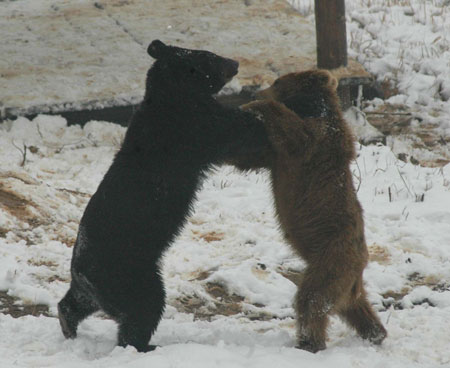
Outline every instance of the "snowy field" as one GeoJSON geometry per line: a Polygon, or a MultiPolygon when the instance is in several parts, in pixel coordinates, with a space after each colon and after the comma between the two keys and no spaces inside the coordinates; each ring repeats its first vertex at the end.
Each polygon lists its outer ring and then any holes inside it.
{"type": "MultiPolygon", "coordinates": [[[[68,289],[70,258],[79,220],[88,201],[109,165],[124,135],[124,128],[105,122],[90,122],[83,128],[76,126],[67,127],[63,118],[40,116],[31,121],[22,118],[0,124],[0,303],[5,308],[0,315],[0,367],[168,367],[308,367],[332,368],[339,367],[450,367],[450,168],[450,164],[424,168],[410,162],[413,155],[419,160],[437,162],[448,154],[450,108],[446,92],[450,82],[449,50],[450,10],[446,1],[388,1],[377,1],[347,0],[349,51],[382,81],[387,79],[398,92],[387,102],[407,106],[413,117],[411,125],[428,124],[433,132],[444,139],[444,144],[417,150],[410,136],[389,137],[387,146],[358,146],[358,157],[352,166],[359,198],[365,211],[366,234],[371,260],[364,275],[369,297],[390,334],[381,346],[373,346],[361,340],[336,317],[331,320],[327,350],[314,354],[295,349],[295,323],[292,301],[296,288],[293,282],[305,265],[293,256],[277,230],[267,172],[241,174],[231,167],[218,168],[205,183],[186,227],[164,258],[164,274],[168,297],[166,312],[152,342],[162,346],[152,353],[141,354],[132,348],[116,348],[116,324],[100,314],[93,316],[80,325],[78,339],[68,341],[63,338],[56,316],[56,304],[68,289]],[[27,309],[28,315],[17,318],[8,315],[14,310],[17,316],[27,309]]],[[[311,16],[311,1],[292,1],[306,16],[311,16]]],[[[373,101],[367,108],[374,111],[385,102],[373,101]]]]}

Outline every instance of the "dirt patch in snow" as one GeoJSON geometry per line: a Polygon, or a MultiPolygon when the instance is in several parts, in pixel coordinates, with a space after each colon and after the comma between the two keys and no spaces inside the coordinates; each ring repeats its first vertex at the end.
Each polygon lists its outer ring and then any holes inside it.
{"type": "Polygon", "coordinates": [[[26,220],[28,222],[30,219],[30,214],[27,208],[32,203],[17,195],[16,193],[9,191],[0,183],[0,201],[2,208],[6,210],[11,214],[22,221],[26,220]]]}
{"type": "MultiPolygon", "coordinates": [[[[425,286],[436,292],[445,292],[450,290],[450,284],[447,282],[434,275],[429,275],[425,276],[416,272],[409,275],[407,285],[398,292],[388,291],[382,294],[383,300],[383,306],[387,309],[393,307],[394,309],[401,310],[405,308],[405,307],[402,301],[404,297],[411,293],[416,287],[425,286]]],[[[413,306],[427,304],[432,307],[437,306],[427,298],[423,298],[413,301],[413,306]]]]}
{"type": "Polygon", "coordinates": [[[44,234],[51,240],[60,241],[70,247],[74,245],[78,221],[61,215],[62,209],[68,202],[79,212],[89,199],[90,195],[76,191],[62,188],[52,188],[43,182],[31,181],[27,181],[17,175],[12,175],[8,177],[0,177],[0,209],[7,215],[11,217],[11,221],[15,222],[19,225],[7,228],[0,228],[0,236],[6,237],[9,231],[17,238],[25,240],[27,244],[36,244],[44,234]]]}
{"type": "Polygon", "coordinates": [[[247,318],[251,320],[267,321],[278,317],[264,310],[264,305],[256,303],[249,303],[243,296],[230,292],[225,285],[215,282],[205,282],[202,286],[204,293],[201,295],[196,294],[190,295],[185,295],[170,302],[179,312],[193,314],[195,320],[211,320],[216,316],[220,315],[225,316],[231,316],[240,314],[243,318],[247,318]]]}
{"type": "Polygon", "coordinates": [[[49,316],[49,309],[47,305],[41,304],[24,304],[17,298],[13,297],[9,295],[4,291],[0,291],[0,313],[10,315],[15,318],[21,317],[26,315],[39,316],[43,315],[45,316],[49,316]]]}
{"type": "Polygon", "coordinates": [[[369,260],[372,262],[376,262],[383,265],[390,264],[391,262],[390,254],[387,248],[383,246],[377,244],[373,244],[369,246],[368,245],[369,256],[369,260]]]}
{"type": "Polygon", "coordinates": [[[225,234],[221,232],[216,232],[214,231],[203,233],[196,231],[192,231],[194,238],[199,239],[201,239],[209,243],[210,242],[220,241],[220,240],[224,239],[225,234]]]}
{"type": "Polygon", "coordinates": [[[386,102],[378,106],[373,110],[365,112],[368,122],[386,136],[400,139],[417,152],[424,152],[429,153],[416,155],[402,151],[393,147],[399,159],[405,162],[409,162],[427,167],[440,167],[444,166],[450,162],[450,136],[443,136],[439,125],[428,122],[405,105],[397,104],[391,104],[386,102]]]}

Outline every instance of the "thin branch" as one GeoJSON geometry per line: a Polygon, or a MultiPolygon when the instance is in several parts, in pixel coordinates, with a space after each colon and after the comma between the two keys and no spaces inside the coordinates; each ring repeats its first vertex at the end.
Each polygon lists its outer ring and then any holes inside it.
{"type": "Polygon", "coordinates": [[[394,112],[376,112],[366,111],[365,114],[368,115],[383,115],[383,116],[387,115],[404,116],[412,116],[412,113],[408,113],[394,112]]]}
{"type": "Polygon", "coordinates": [[[355,160],[356,166],[358,170],[359,174],[359,176],[358,176],[353,173],[353,174],[358,180],[359,181],[358,186],[356,190],[356,192],[357,194],[361,186],[362,182],[362,175],[361,170],[360,168],[357,160],[355,160]]]}
{"type": "Polygon", "coordinates": [[[28,147],[23,142],[23,149],[22,149],[15,144],[14,140],[12,140],[12,144],[15,148],[19,150],[19,151],[22,155],[22,161],[20,165],[21,167],[25,167],[24,166],[26,162],[27,150],[28,147]]]}
{"type": "Polygon", "coordinates": [[[405,180],[401,172],[397,166],[396,167],[398,172],[406,188],[412,197],[415,197],[415,194],[412,193],[405,180]]]}

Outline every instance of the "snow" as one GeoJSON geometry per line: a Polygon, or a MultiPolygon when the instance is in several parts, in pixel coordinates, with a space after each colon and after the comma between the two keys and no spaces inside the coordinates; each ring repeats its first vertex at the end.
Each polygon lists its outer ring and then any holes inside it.
{"type": "Polygon", "coordinates": [[[352,128],[353,132],[360,142],[364,144],[369,144],[379,142],[381,142],[385,139],[383,134],[381,133],[368,122],[365,115],[357,106],[352,106],[344,112],[344,117],[349,124],[352,128]]]}
{"type": "Polygon", "coordinates": [[[56,304],[68,288],[71,249],[67,246],[75,236],[76,227],[62,227],[61,223],[79,220],[88,198],[78,193],[92,193],[110,163],[124,133],[124,128],[105,122],[92,122],[84,127],[65,127],[63,119],[40,115],[32,121],[22,118],[1,126],[0,143],[2,187],[33,201],[27,208],[34,208],[36,219],[43,211],[48,221],[31,225],[2,208],[0,227],[11,230],[0,242],[0,288],[24,302],[49,304],[51,317],[27,316],[15,319],[0,313],[0,366],[102,367],[107,366],[137,367],[153,365],[160,367],[217,366],[235,367],[270,366],[330,367],[337,364],[350,367],[379,367],[387,364],[392,367],[432,367],[450,363],[450,354],[447,348],[450,334],[441,324],[450,318],[450,210],[450,165],[440,168],[426,168],[399,161],[388,147],[380,145],[358,146],[358,159],[352,166],[359,197],[365,210],[366,234],[372,260],[366,270],[365,279],[370,298],[390,333],[382,346],[375,347],[361,340],[339,320],[333,317],[329,331],[328,350],[314,355],[295,349],[295,327],[292,301],[296,288],[282,273],[291,270],[301,270],[305,265],[293,256],[279,234],[273,208],[268,172],[241,174],[229,166],[218,168],[204,184],[194,211],[185,229],[165,256],[163,267],[168,296],[168,308],[152,342],[163,346],[152,353],[143,355],[130,348],[115,347],[117,329],[114,322],[95,316],[83,322],[77,340],[64,340],[56,317],[56,304]],[[225,285],[228,293],[243,296],[240,312],[231,316],[215,315],[210,321],[194,319],[192,314],[179,312],[176,307],[184,296],[203,298],[207,306],[215,301],[205,290],[206,283],[225,285]],[[23,145],[39,147],[37,153],[29,152],[24,167],[19,166],[23,158],[13,142],[19,147],[23,145]],[[402,309],[386,307],[390,293],[402,294],[398,301],[402,309]],[[203,234],[217,234],[217,241],[207,241],[203,234]],[[202,272],[208,272],[205,279],[198,277],[202,272]],[[252,320],[254,315],[268,318],[252,320]],[[14,173],[5,179],[4,172],[14,173]]]}
{"type": "MultiPolygon", "coordinates": [[[[378,78],[394,77],[388,73],[398,73],[397,77],[402,83],[401,91],[409,96],[408,98],[411,103],[417,103],[418,96],[433,97],[435,91],[428,90],[438,81],[449,81],[450,69],[448,62],[450,44],[447,36],[450,30],[450,10],[440,1],[398,1],[396,6],[387,7],[383,6],[385,2],[376,0],[370,2],[370,5],[364,5],[364,1],[348,1],[347,14],[352,21],[349,26],[349,33],[354,44],[359,43],[361,47],[351,51],[363,62],[370,59],[374,59],[372,55],[378,53],[378,61],[373,63],[378,78]],[[364,41],[366,48],[362,49],[364,41]]],[[[441,100],[440,107],[445,107],[441,100]]],[[[366,64],[370,68],[372,63],[366,64]]]]}
{"type": "MultiPolygon", "coordinates": [[[[168,306],[152,342],[161,346],[151,353],[141,354],[133,348],[116,348],[117,325],[102,314],[93,315],[81,324],[76,340],[64,340],[56,315],[56,304],[68,289],[70,260],[80,218],[87,203],[110,164],[126,130],[112,123],[92,121],[83,127],[67,125],[62,117],[40,115],[31,121],[23,118],[0,124],[0,290],[18,298],[17,305],[47,304],[50,315],[14,317],[0,312],[0,367],[259,367],[393,367],[450,367],[450,330],[446,328],[450,317],[450,166],[422,167],[398,160],[397,150],[411,149],[409,143],[398,138],[387,145],[357,146],[358,158],[352,165],[355,185],[364,210],[366,237],[370,252],[370,261],[364,275],[369,297],[390,334],[380,347],[363,341],[337,318],[332,316],[326,350],[315,354],[295,349],[295,323],[292,302],[296,288],[287,276],[298,274],[305,264],[295,257],[281,237],[275,217],[268,172],[241,173],[229,166],[217,168],[204,183],[193,213],[184,230],[164,257],[163,266],[168,306]]],[[[445,137],[449,136],[450,107],[444,96],[450,85],[448,59],[449,12],[443,1],[390,1],[390,8],[382,1],[346,0],[350,52],[380,79],[390,78],[399,85],[400,95],[391,98],[392,103],[404,103],[445,137]]],[[[363,117],[354,113],[353,123],[360,125],[359,137],[374,138],[363,117]]],[[[311,2],[293,0],[303,13],[311,17],[311,2]]]]}

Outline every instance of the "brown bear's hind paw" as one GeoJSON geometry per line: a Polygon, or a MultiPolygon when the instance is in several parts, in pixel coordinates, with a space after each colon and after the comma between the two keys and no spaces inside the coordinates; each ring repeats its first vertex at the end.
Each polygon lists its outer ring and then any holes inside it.
{"type": "Polygon", "coordinates": [[[375,325],[371,330],[366,333],[368,334],[363,335],[362,338],[367,339],[372,343],[376,345],[380,345],[387,336],[387,332],[385,328],[381,325],[375,325]]]}
{"type": "Polygon", "coordinates": [[[296,348],[311,352],[311,353],[315,353],[321,350],[325,350],[326,349],[326,345],[325,342],[322,342],[318,343],[306,340],[301,340],[303,341],[300,341],[296,347],[296,348]]]}

